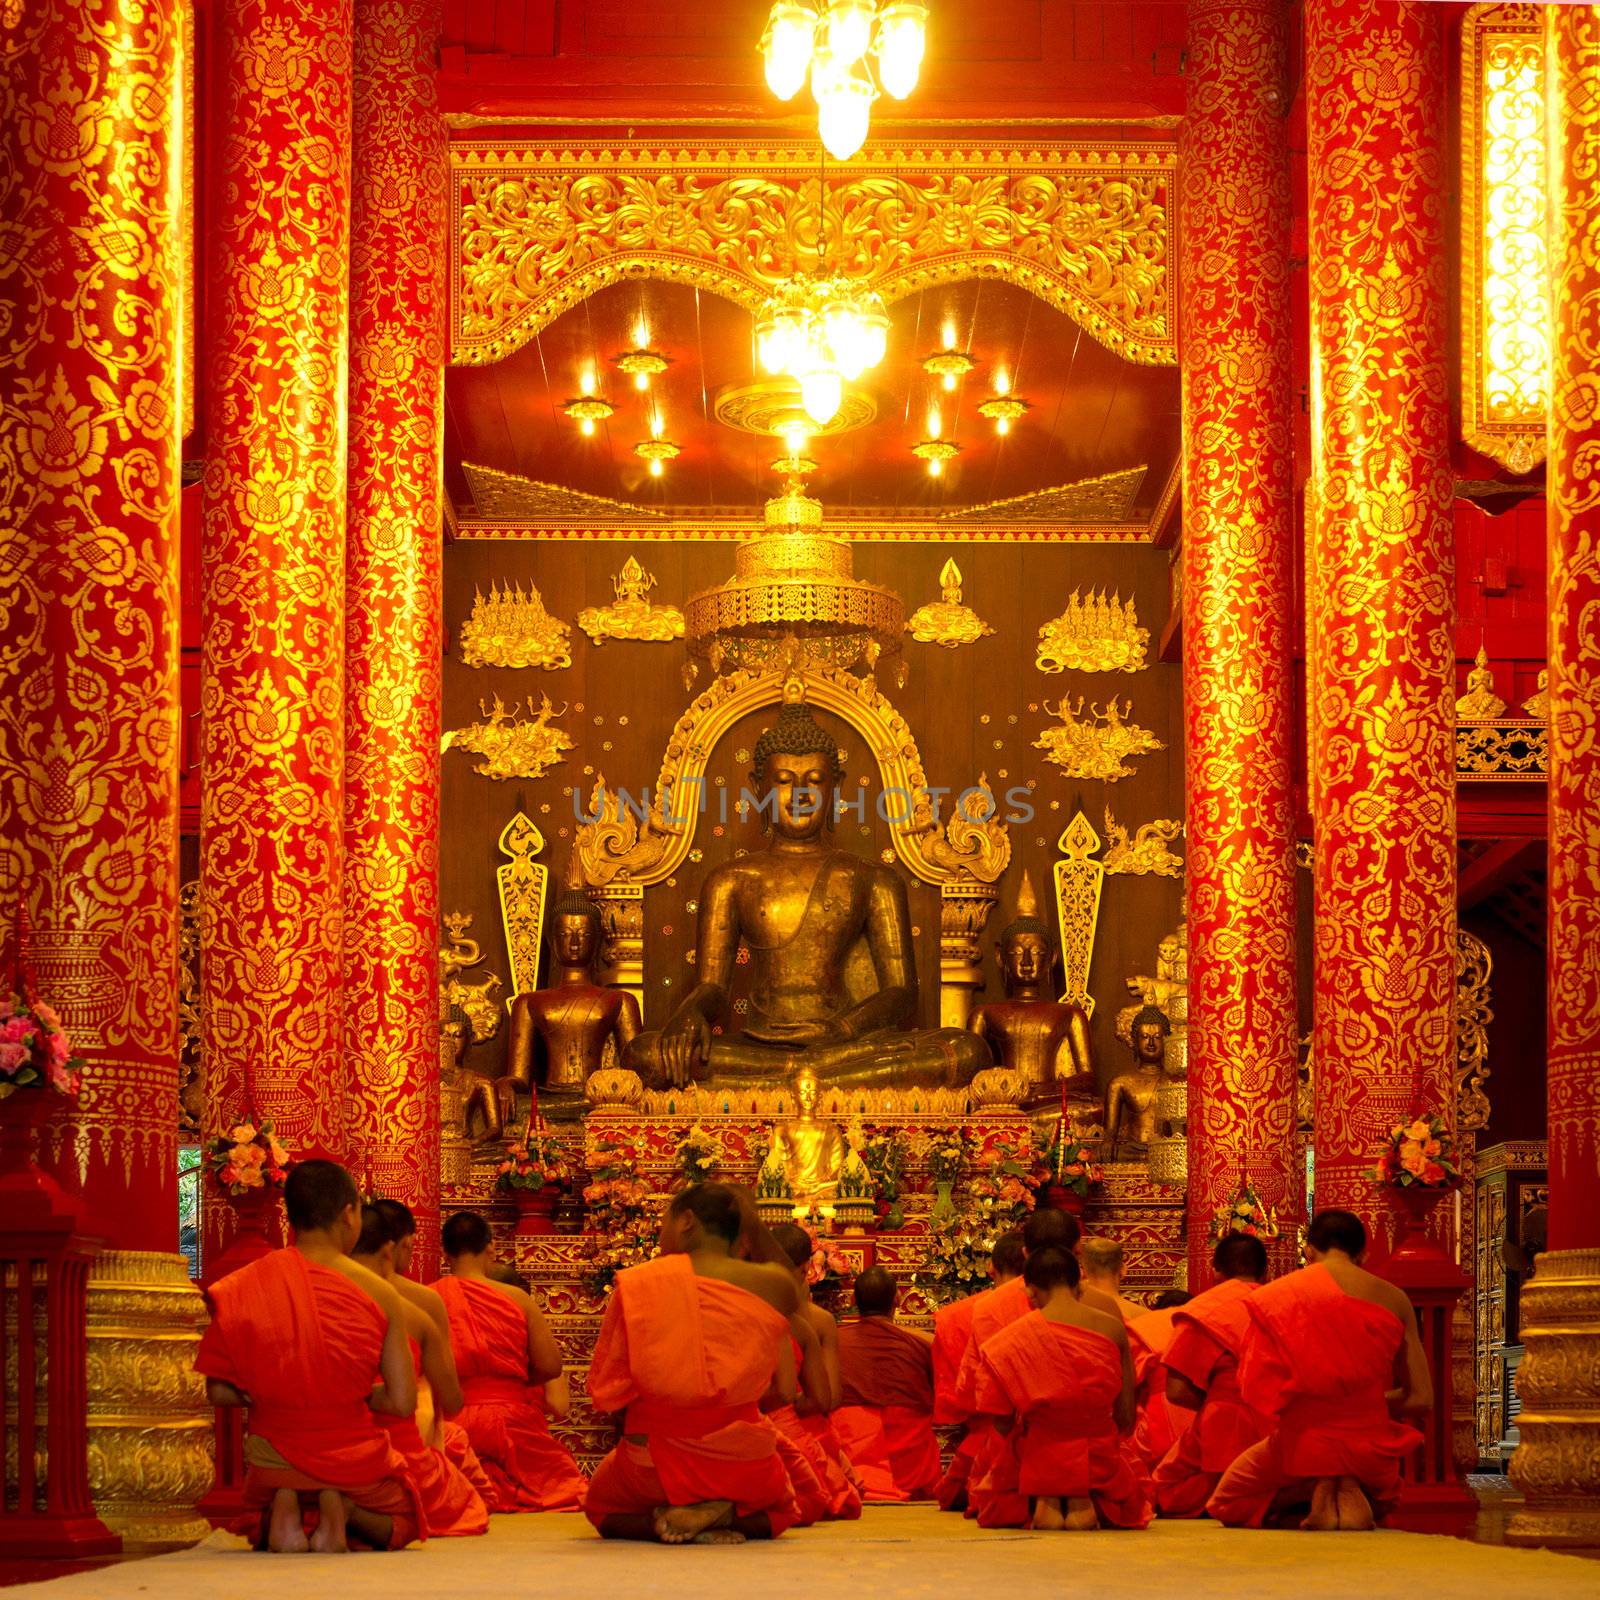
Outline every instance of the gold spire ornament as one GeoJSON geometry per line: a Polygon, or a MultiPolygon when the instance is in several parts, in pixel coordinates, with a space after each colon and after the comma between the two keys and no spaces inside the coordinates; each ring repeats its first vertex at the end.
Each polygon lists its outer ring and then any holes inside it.
{"type": "Polygon", "coordinates": [[[645,642],[669,642],[684,635],[685,625],[683,613],[674,607],[655,607],[647,596],[658,580],[644,570],[636,558],[629,556],[619,573],[612,578],[616,602],[610,606],[586,608],[579,613],[577,625],[597,647],[607,638],[645,642]]]}
{"type": "Polygon", "coordinates": [[[1036,665],[1041,672],[1084,671],[1140,671],[1148,664],[1149,630],[1138,625],[1133,598],[1123,601],[1119,595],[1092,591],[1085,598],[1075,589],[1062,613],[1040,628],[1036,665]]]}
{"type": "Polygon", "coordinates": [[[963,574],[952,556],[946,562],[940,573],[942,600],[919,607],[906,623],[906,631],[919,642],[939,645],[951,649],[974,643],[996,631],[962,603],[963,574]]]}
{"type": "Polygon", "coordinates": [[[1047,758],[1070,778],[1114,782],[1133,775],[1135,769],[1125,763],[1129,757],[1165,748],[1165,744],[1146,729],[1124,720],[1131,709],[1131,700],[1120,703],[1113,696],[1103,709],[1090,702],[1085,716],[1085,699],[1081,696],[1073,706],[1064,697],[1055,707],[1046,702],[1043,709],[1060,720],[1058,726],[1044,728],[1033,747],[1046,751],[1047,758]]]}
{"type": "Polygon", "coordinates": [[[531,696],[526,703],[527,717],[516,702],[508,711],[499,697],[494,695],[491,709],[480,700],[480,710],[485,720],[461,729],[446,731],[441,738],[441,755],[456,747],[482,755],[485,759],[474,767],[476,773],[498,781],[515,778],[538,779],[563,760],[566,752],[573,748],[573,740],[561,729],[551,726],[552,719],[566,713],[566,706],[555,709],[547,694],[541,696],[541,707],[535,712],[531,696]]]}
{"type": "Polygon", "coordinates": [[[1484,721],[1504,716],[1507,703],[1495,694],[1493,673],[1489,665],[1486,647],[1480,644],[1473,668],[1468,671],[1467,692],[1455,701],[1457,721],[1484,721]]]}
{"type": "Polygon", "coordinates": [[[491,667],[563,669],[571,666],[570,628],[548,614],[538,589],[531,584],[525,594],[521,584],[502,586],[492,581],[488,596],[477,590],[472,614],[460,631],[460,653],[463,664],[473,668],[491,667]]]}

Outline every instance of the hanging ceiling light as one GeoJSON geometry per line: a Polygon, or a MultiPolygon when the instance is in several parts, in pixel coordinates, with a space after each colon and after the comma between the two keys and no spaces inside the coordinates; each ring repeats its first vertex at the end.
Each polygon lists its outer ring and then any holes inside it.
{"type": "Polygon", "coordinates": [[[863,147],[868,131],[871,106],[880,89],[897,99],[905,99],[916,86],[925,50],[927,7],[912,0],[829,0],[820,8],[793,0],[776,0],[761,45],[768,85],[781,100],[793,99],[809,78],[818,109],[820,138],[835,160],[849,160],[863,147]]]}
{"type": "Polygon", "coordinates": [[[889,321],[881,296],[868,286],[843,278],[815,278],[802,273],[778,283],[756,320],[757,357],[768,372],[793,378],[800,384],[802,404],[808,416],[821,427],[831,421],[842,405],[844,384],[857,379],[882,361],[886,352],[889,321]]]}

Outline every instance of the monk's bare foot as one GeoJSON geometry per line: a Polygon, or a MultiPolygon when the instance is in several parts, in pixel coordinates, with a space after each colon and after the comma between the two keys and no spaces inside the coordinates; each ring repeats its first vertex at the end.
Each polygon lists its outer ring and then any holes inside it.
{"type": "Polygon", "coordinates": [[[309,1545],[305,1534],[298,1492],[292,1489],[281,1488],[275,1491],[271,1504],[267,1544],[268,1550],[279,1553],[302,1553],[308,1551],[309,1545]]]}
{"type": "Polygon", "coordinates": [[[1354,1477],[1344,1476],[1338,1480],[1336,1495],[1338,1526],[1341,1531],[1371,1531],[1376,1524],[1372,1507],[1359,1482],[1354,1477]]]}
{"type": "Polygon", "coordinates": [[[1032,1526],[1035,1531],[1061,1531],[1065,1525],[1063,1513],[1059,1499],[1041,1496],[1035,1503],[1032,1520],[1032,1526]]]}
{"type": "Polygon", "coordinates": [[[733,1528],[715,1528],[703,1532],[695,1536],[692,1542],[699,1545],[730,1545],[746,1543],[746,1535],[733,1528]]]}
{"type": "Polygon", "coordinates": [[[701,1535],[727,1526],[732,1520],[733,1507],[730,1501],[720,1500],[679,1507],[660,1507],[653,1515],[653,1526],[656,1539],[665,1544],[681,1544],[699,1541],[701,1535]]]}
{"type": "Polygon", "coordinates": [[[318,1553],[347,1553],[349,1548],[347,1538],[347,1512],[350,1504],[337,1490],[321,1490],[318,1495],[319,1522],[310,1542],[310,1549],[318,1553]]]}
{"type": "Polygon", "coordinates": [[[1062,1527],[1067,1531],[1087,1531],[1099,1528],[1099,1520],[1092,1498],[1068,1498],[1065,1503],[1065,1514],[1063,1518],[1062,1527]]]}
{"type": "Polygon", "coordinates": [[[1336,1531],[1341,1526],[1336,1479],[1322,1478],[1317,1480],[1313,1488],[1310,1513],[1301,1521],[1300,1526],[1303,1531],[1336,1531]]]}

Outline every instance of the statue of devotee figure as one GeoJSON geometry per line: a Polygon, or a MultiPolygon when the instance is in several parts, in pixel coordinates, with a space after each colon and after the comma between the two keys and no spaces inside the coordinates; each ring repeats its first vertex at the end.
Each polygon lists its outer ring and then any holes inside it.
{"type": "Polygon", "coordinates": [[[1172,1027],[1164,1012],[1148,1004],[1132,1019],[1131,1036],[1134,1061],[1132,1068],[1114,1077],[1107,1089],[1105,1121],[1109,1158],[1114,1161],[1125,1146],[1136,1146],[1138,1154],[1143,1154],[1157,1134],[1157,1104],[1163,1076],[1162,1067],[1166,1040],[1172,1027]]]}
{"type": "Polygon", "coordinates": [[[469,1093],[463,1116],[469,1119],[475,1104],[483,1112],[484,1138],[497,1138],[515,1117],[516,1092],[535,1082],[535,1057],[542,1057],[543,1071],[539,1084],[544,1106],[580,1103],[587,1078],[601,1067],[606,1044],[614,1039],[619,1060],[641,1029],[640,1012],[632,993],[598,985],[593,974],[603,935],[598,909],[577,884],[574,865],[569,863],[567,887],[551,908],[547,933],[553,975],[548,987],[512,999],[505,1073],[497,1080],[480,1080],[469,1093]]]}
{"type": "Polygon", "coordinates": [[[962,1029],[916,1029],[918,990],[905,885],[894,870],[834,846],[829,838],[841,772],[837,738],[817,723],[792,684],[778,721],[756,741],[752,782],[766,816],[770,845],[711,870],[700,889],[696,983],[660,1031],[639,1036],[626,1061],[651,1086],[682,1086],[693,1081],[719,1087],[779,1082],[806,1067],[823,1083],[856,1086],[957,1087],[991,1062],[982,1042],[962,1029]],[[751,980],[748,1017],[743,1032],[712,1034],[731,1017],[730,988],[740,945],[748,949],[751,980]]]}
{"type": "Polygon", "coordinates": [[[988,1044],[999,1067],[1024,1074],[1030,1086],[1024,1107],[1058,1103],[1062,1093],[1098,1115],[1098,1091],[1093,1065],[1088,1018],[1080,1005],[1055,999],[1049,982],[1058,956],[1048,925],[1039,915],[1036,895],[1030,875],[1024,870],[1014,918],[1000,934],[995,947],[1007,999],[976,1007],[969,1020],[968,1029],[988,1044]]]}
{"type": "Polygon", "coordinates": [[[775,1126],[773,1144],[762,1171],[775,1177],[780,1169],[790,1194],[799,1202],[835,1199],[849,1151],[843,1134],[837,1124],[818,1121],[815,1114],[819,1088],[815,1073],[805,1068],[798,1074],[794,1087],[798,1114],[791,1120],[775,1126]]]}

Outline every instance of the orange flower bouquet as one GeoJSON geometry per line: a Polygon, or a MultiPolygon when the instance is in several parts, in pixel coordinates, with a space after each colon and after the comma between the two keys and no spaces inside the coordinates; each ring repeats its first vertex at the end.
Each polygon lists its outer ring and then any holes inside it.
{"type": "Polygon", "coordinates": [[[497,1187],[502,1190],[539,1191],[547,1186],[563,1192],[572,1188],[574,1175],[557,1138],[544,1127],[531,1127],[525,1140],[508,1144],[504,1158],[497,1168],[497,1187]]]}
{"type": "Polygon", "coordinates": [[[1455,1157],[1453,1138],[1445,1121],[1437,1113],[1421,1113],[1408,1124],[1395,1125],[1379,1158],[1373,1177],[1380,1186],[1404,1189],[1416,1188],[1439,1189],[1449,1188],[1459,1181],[1460,1173],[1455,1157]]]}
{"type": "Polygon", "coordinates": [[[286,1181],[291,1162],[288,1152],[276,1138],[271,1121],[256,1122],[254,1118],[247,1116],[234,1121],[224,1133],[213,1140],[210,1153],[212,1171],[220,1187],[230,1196],[239,1198],[255,1190],[271,1187],[281,1188],[286,1181]]]}

